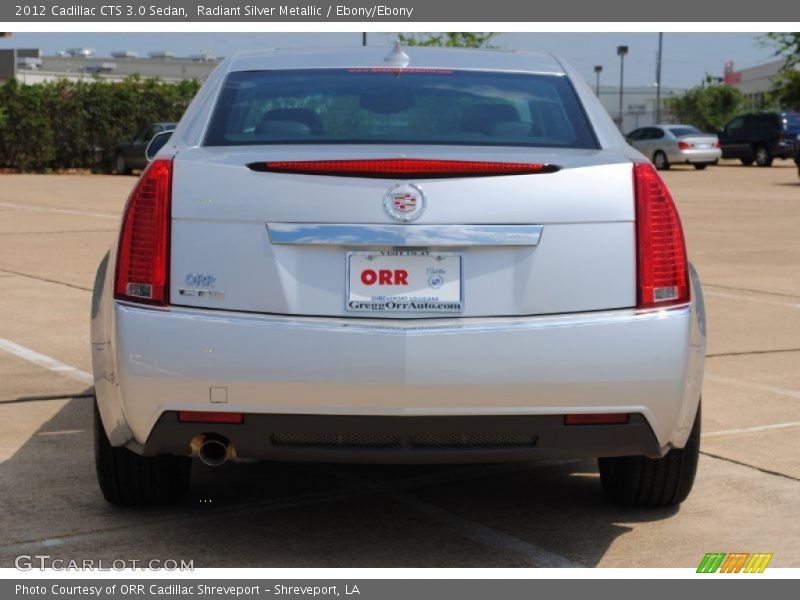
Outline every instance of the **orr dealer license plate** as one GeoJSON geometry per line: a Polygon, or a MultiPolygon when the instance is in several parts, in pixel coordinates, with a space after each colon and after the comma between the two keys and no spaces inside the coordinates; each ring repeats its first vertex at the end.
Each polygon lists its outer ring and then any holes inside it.
{"type": "Polygon", "coordinates": [[[346,311],[384,313],[390,312],[457,313],[463,311],[462,276],[463,255],[456,253],[417,251],[388,251],[355,251],[347,253],[347,274],[346,311]]]}

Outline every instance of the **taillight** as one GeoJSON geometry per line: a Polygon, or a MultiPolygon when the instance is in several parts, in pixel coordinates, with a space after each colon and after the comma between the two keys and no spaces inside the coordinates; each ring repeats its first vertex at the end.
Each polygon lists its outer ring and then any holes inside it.
{"type": "Polygon", "coordinates": [[[151,162],[141,176],[125,207],[117,256],[115,287],[115,298],[136,302],[158,305],[168,305],[168,273],[172,159],[160,159],[151,162]]]}
{"type": "Polygon", "coordinates": [[[721,148],[721,144],[720,144],[719,140],[718,140],[714,142],[713,147],[718,149],[721,148]]]}
{"type": "Polygon", "coordinates": [[[637,244],[638,307],[645,308],[684,303],[690,300],[687,256],[682,228],[677,209],[667,187],[653,166],[648,163],[636,163],[633,168],[635,196],[637,244]]]}
{"type": "Polygon", "coordinates": [[[686,150],[690,149],[691,146],[692,145],[686,142],[681,141],[679,142],[678,143],[678,148],[681,150],[686,150]]]}

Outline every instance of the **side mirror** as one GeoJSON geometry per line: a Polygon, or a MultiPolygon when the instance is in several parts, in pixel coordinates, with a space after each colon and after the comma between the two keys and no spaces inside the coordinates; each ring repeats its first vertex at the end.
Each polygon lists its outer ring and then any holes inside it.
{"type": "Polygon", "coordinates": [[[146,148],[145,155],[148,161],[151,161],[168,142],[173,132],[173,130],[158,132],[151,140],[146,148]]]}

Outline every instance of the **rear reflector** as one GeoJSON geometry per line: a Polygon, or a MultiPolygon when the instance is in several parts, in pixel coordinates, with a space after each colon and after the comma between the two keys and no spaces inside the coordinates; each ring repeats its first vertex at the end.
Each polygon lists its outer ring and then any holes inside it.
{"type": "Polygon", "coordinates": [[[152,162],[143,173],[129,199],[125,208],[119,242],[115,279],[115,298],[141,303],[164,305],[168,304],[168,271],[172,159],[160,159],[152,162]]]}
{"type": "Polygon", "coordinates": [[[379,178],[423,178],[468,177],[551,173],[559,170],[558,166],[539,163],[518,163],[440,160],[406,159],[375,159],[371,160],[289,161],[252,163],[247,166],[254,171],[350,177],[379,178]]]}
{"type": "Polygon", "coordinates": [[[185,423],[229,423],[238,424],[243,423],[243,413],[229,412],[197,411],[179,411],[178,416],[178,421],[185,423]]]}
{"type": "Polygon", "coordinates": [[[629,413],[599,413],[595,414],[575,414],[565,415],[564,422],[565,425],[594,425],[617,424],[627,424],[629,421],[629,413]]]}
{"type": "Polygon", "coordinates": [[[648,163],[636,163],[633,168],[636,205],[637,243],[638,308],[646,308],[685,303],[690,300],[687,256],[681,222],[674,202],[665,184],[653,166],[648,163]]]}

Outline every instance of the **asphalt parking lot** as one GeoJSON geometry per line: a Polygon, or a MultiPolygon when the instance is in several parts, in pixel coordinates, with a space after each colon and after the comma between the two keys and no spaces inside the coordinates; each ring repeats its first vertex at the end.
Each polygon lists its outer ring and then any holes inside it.
{"type": "Polygon", "coordinates": [[[704,283],[709,325],[709,343],[704,390],[702,455],[695,490],[678,510],[631,510],[614,507],[603,501],[594,461],[556,461],[511,465],[431,467],[229,464],[215,470],[195,464],[192,493],[179,507],[129,511],[105,504],[95,482],[91,435],[89,316],[91,289],[96,267],[111,242],[122,206],[136,178],[107,176],[0,175],[0,532],[0,567],[13,566],[15,555],[40,553],[66,559],[193,559],[195,567],[521,567],[528,566],[695,567],[706,552],[772,552],[772,567],[800,566],[800,195],[800,181],[790,160],[767,169],[730,164],[706,169],[676,168],[664,174],[681,210],[690,253],[704,283]]]}

